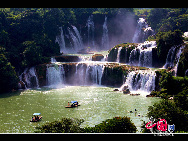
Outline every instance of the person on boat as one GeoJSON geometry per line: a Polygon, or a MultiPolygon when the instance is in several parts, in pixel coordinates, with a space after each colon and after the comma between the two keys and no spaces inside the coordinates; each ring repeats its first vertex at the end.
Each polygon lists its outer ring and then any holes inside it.
{"type": "Polygon", "coordinates": [[[70,107],[74,107],[74,103],[70,105],[72,106],[70,107]]]}
{"type": "Polygon", "coordinates": [[[37,115],[36,118],[37,122],[39,119],[39,117],[37,115]]]}
{"type": "Polygon", "coordinates": [[[68,106],[70,106],[69,102],[68,101],[68,106]]]}

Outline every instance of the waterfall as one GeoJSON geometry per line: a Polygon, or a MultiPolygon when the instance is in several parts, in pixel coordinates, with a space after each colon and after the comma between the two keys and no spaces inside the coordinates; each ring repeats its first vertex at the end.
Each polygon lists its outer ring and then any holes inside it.
{"type": "Polygon", "coordinates": [[[103,50],[109,49],[110,48],[109,43],[108,29],[107,24],[107,18],[105,15],[105,20],[103,26],[103,30],[102,41],[102,45],[101,45],[103,50]]]}
{"type": "Polygon", "coordinates": [[[144,18],[139,18],[135,33],[134,34],[132,41],[134,43],[142,42],[149,37],[149,36],[154,34],[154,32],[151,27],[150,28],[144,18]]]}
{"type": "Polygon", "coordinates": [[[86,26],[88,27],[88,47],[93,47],[91,48],[95,47],[94,35],[94,31],[95,27],[94,29],[93,15],[90,15],[92,16],[88,16],[90,17],[88,18],[86,26]]]}
{"type": "MultiPolygon", "coordinates": [[[[68,30],[69,34],[70,37],[72,40],[73,43],[69,43],[74,45],[73,46],[74,51],[72,52],[76,52],[84,47],[83,44],[81,36],[78,30],[75,26],[72,26],[72,31],[68,26],[68,30]]],[[[65,46],[65,42],[64,35],[62,27],[60,27],[60,35],[56,36],[56,38],[55,43],[56,41],[59,45],[60,47],[60,53],[67,53],[71,50],[69,48],[68,50],[65,46]]],[[[67,36],[68,36],[68,35],[65,35],[67,36]]],[[[68,39],[69,37],[67,37],[68,39]]]]}
{"type": "Polygon", "coordinates": [[[125,84],[121,86],[120,90],[122,90],[125,85],[127,85],[130,91],[141,91],[149,93],[150,92],[154,90],[155,90],[155,77],[156,75],[154,71],[148,70],[140,70],[138,71],[131,71],[127,76],[125,84]]]}
{"type": "Polygon", "coordinates": [[[56,61],[55,57],[51,57],[51,63],[56,63],[58,61],[56,61]]]}
{"type": "Polygon", "coordinates": [[[137,48],[131,51],[129,58],[129,64],[133,66],[151,67],[152,67],[152,49],[155,48],[156,48],[156,42],[154,41],[145,41],[145,42],[140,44],[137,48]]]}
{"type": "Polygon", "coordinates": [[[122,47],[119,47],[118,50],[116,62],[120,62],[120,54],[122,47]]]}
{"type": "Polygon", "coordinates": [[[166,62],[163,68],[167,69],[169,67],[174,67],[175,54],[176,48],[177,47],[171,47],[171,49],[169,49],[166,60],[166,62]]]}
{"type": "Polygon", "coordinates": [[[87,84],[86,81],[86,77],[85,79],[86,75],[86,69],[85,64],[82,63],[76,64],[76,70],[75,74],[72,75],[75,77],[71,78],[73,84],[76,85],[80,85],[78,86],[82,85],[86,85],[87,84]]]}
{"type": "Polygon", "coordinates": [[[81,36],[78,30],[75,26],[72,26],[74,31],[76,34],[79,44],[79,49],[82,49],[83,48],[83,44],[81,36]]]}
{"type": "Polygon", "coordinates": [[[180,55],[182,54],[183,50],[185,47],[186,46],[181,46],[178,51],[176,55],[176,58],[177,62],[174,68],[175,72],[175,76],[177,76],[178,62],[179,64],[180,55]]]}
{"type": "Polygon", "coordinates": [[[73,42],[73,46],[75,54],[78,50],[79,50],[83,48],[83,44],[82,39],[76,27],[74,26],[72,26],[72,27],[74,31],[74,33],[68,26],[68,31],[71,38],[73,42]]]}
{"type": "Polygon", "coordinates": [[[179,60],[184,48],[186,47],[183,45],[181,45],[177,51],[177,48],[179,47],[175,46],[171,47],[168,52],[165,65],[164,64],[163,68],[167,69],[168,67],[173,68],[175,72],[175,76],[177,76],[177,72],[179,60]],[[176,61],[176,65],[175,63],[176,61]]]}
{"type": "Polygon", "coordinates": [[[152,67],[152,49],[147,49],[149,50],[140,50],[140,54],[138,67],[139,66],[148,67],[152,67]]]}
{"type": "Polygon", "coordinates": [[[103,65],[96,65],[92,66],[88,66],[90,67],[92,71],[91,72],[91,77],[94,84],[98,84],[101,85],[101,81],[103,73],[103,65]]]}
{"type": "Polygon", "coordinates": [[[64,65],[59,65],[49,66],[47,65],[46,75],[47,85],[52,88],[61,88],[65,82],[64,83],[65,76],[65,72],[63,66],[64,65]]]}
{"type": "Polygon", "coordinates": [[[76,85],[80,86],[89,85],[101,85],[101,82],[103,74],[104,67],[103,64],[89,63],[79,63],[75,64],[75,66],[71,64],[70,66],[67,64],[63,64],[59,65],[55,64],[51,64],[47,65],[47,69],[46,74],[47,85],[52,88],[60,88],[65,85],[76,85]],[[68,71],[65,71],[64,68],[68,68],[66,70],[68,69],[68,71]]]}
{"type": "Polygon", "coordinates": [[[142,29],[145,24],[145,19],[141,18],[139,18],[138,22],[135,33],[134,34],[132,41],[133,40],[132,42],[135,43],[139,42],[139,37],[141,33],[142,29]]]}
{"type": "Polygon", "coordinates": [[[74,75],[73,81],[77,82],[76,83],[76,84],[83,85],[91,85],[96,84],[101,85],[101,83],[103,72],[104,68],[103,70],[103,65],[97,64],[89,64],[81,63],[76,65],[76,71],[74,75]]]}
{"type": "Polygon", "coordinates": [[[39,88],[39,83],[36,73],[35,67],[31,67],[30,69],[26,68],[23,73],[19,76],[20,80],[21,81],[25,84],[25,88],[35,88],[33,87],[39,88]]]}
{"type": "Polygon", "coordinates": [[[65,42],[64,37],[63,31],[62,27],[58,28],[60,29],[60,34],[61,35],[57,36],[56,37],[55,43],[56,41],[59,45],[60,47],[60,53],[65,52],[66,52],[65,42]]]}

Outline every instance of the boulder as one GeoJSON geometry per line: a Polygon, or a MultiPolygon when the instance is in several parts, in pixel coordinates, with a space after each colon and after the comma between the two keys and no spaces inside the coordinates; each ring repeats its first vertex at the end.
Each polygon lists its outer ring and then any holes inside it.
{"type": "Polygon", "coordinates": [[[112,91],[119,91],[119,89],[115,89],[112,91]]]}
{"type": "Polygon", "coordinates": [[[130,94],[130,90],[128,89],[122,91],[124,92],[122,93],[126,94],[130,94]]]}
{"type": "Polygon", "coordinates": [[[125,90],[128,89],[128,85],[125,85],[122,89],[123,92],[125,90]]]}
{"type": "Polygon", "coordinates": [[[102,61],[100,60],[104,58],[105,57],[101,54],[94,54],[92,57],[92,61],[102,61]]]}

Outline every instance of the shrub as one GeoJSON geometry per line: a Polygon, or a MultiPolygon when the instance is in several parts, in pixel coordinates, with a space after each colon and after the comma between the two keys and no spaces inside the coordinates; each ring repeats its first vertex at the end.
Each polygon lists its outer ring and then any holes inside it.
{"type": "Polygon", "coordinates": [[[84,120],[75,118],[76,119],[70,118],[62,118],[62,120],[60,121],[56,121],[42,125],[41,127],[36,127],[37,131],[34,132],[37,133],[135,133],[136,131],[136,126],[131,122],[130,118],[126,117],[115,117],[112,119],[108,119],[99,124],[94,127],[92,127],[80,128],[80,124],[84,122],[84,120]]]}
{"type": "Polygon", "coordinates": [[[182,32],[179,30],[175,30],[174,32],[170,31],[166,32],[158,32],[156,37],[157,49],[157,54],[160,60],[165,63],[167,55],[169,50],[172,46],[176,46],[182,44],[183,42],[182,32]]]}
{"type": "Polygon", "coordinates": [[[62,120],[60,121],[56,121],[48,123],[45,124],[40,127],[36,127],[37,130],[39,130],[34,132],[37,133],[77,133],[82,132],[82,128],[79,127],[80,125],[83,121],[83,119],[78,119],[74,118],[76,119],[71,118],[73,119],[69,118],[62,118],[62,120]]]}
{"type": "Polygon", "coordinates": [[[184,112],[180,107],[176,106],[176,104],[172,102],[167,100],[164,100],[159,103],[155,103],[154,105],[149,107],[148,110],[149,111],[147,115],[149,117],[151,117],[152,116],[155,120],[156,123],[160,118],[166,120],[168,124],[172,125],[173,123],[175,126],[175,130],[178,131],[188,131],[188,118],[185,110],[184,112]]]}
{"type": "Polygon", "coordinates": [[[131,122],[130,118],[126,117],[115,117],[112,119],[108,119],[99,124],[94,127],[86,127],[84,130],[84,132],[89,133],[135,133],[136,131],[136,126],[131,122]]]}
{"type": "Polygon", "coordinates": [[[6,92],[10,91],[14,89],[15,91],[18,87],[18,82],[19,80],[16,74],[15,69],[8,60],[4,54],[0,54],[0,93],[6,92]]]}

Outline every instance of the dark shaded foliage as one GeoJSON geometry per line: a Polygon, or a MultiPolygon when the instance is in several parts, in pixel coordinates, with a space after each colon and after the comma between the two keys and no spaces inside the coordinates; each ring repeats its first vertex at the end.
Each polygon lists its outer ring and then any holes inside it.
{"type": "Polygon", "coordinates": [[[111,119],[108,119],[99,124],[94,127],[90,127],[80,128],[80,124],[84,122],[84,120],[82,119],[63,118],[62,119],[61,121],[56,121],[48,123],[45,124],[39,127],[36,127],[37,130],[34,132],[39,133],[135,133],[136,131],[136,126],[131,122],[130,118],[126,117],[115,117],[111,119]]]}

